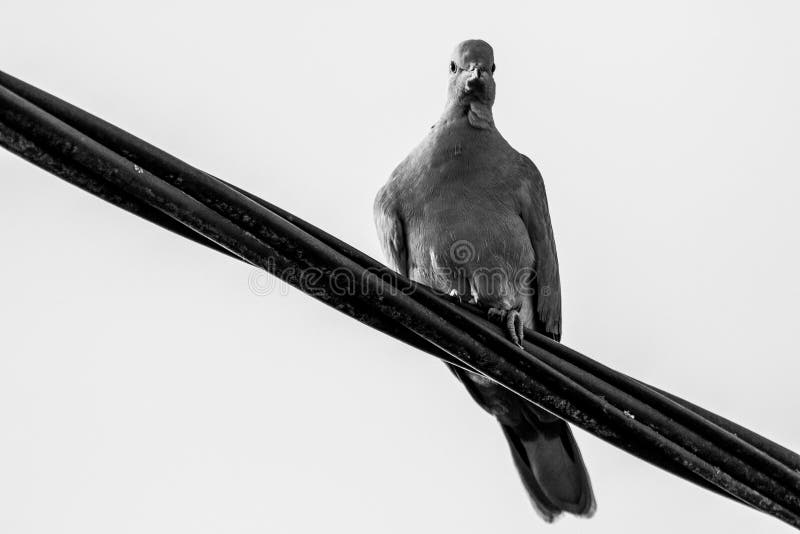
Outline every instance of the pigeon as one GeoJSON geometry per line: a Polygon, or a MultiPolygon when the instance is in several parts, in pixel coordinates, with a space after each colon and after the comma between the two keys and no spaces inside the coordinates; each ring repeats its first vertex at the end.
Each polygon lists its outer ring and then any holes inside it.
{"type": "MultiPolygon", "coordinates": [[[[488,319],[499,323],[513,342],[521,346],[525,326],[560,341],[561,331],[561,294],[557,255],[544,185],[540,172],[529,158],[513,149],[496,128],[492,112],[495,95],[495,66],[493,48],[484,40],[468,40],[457,45],[449,62],[448,96],[444,112],[417,147],[398,165],[375,198],[374,215],[380,243],[388,264],[399,273],[438,292],[476,304],[486,311],[488,319]]],[[[577,444],[567,423],[485,377],[454,366],[448,366],[479,405],[497,419],[508,442],[514,462],[534,509],[549,523],[565,512],[585,517],[593,516],[596,506],[592,485],[577,444]]]]}

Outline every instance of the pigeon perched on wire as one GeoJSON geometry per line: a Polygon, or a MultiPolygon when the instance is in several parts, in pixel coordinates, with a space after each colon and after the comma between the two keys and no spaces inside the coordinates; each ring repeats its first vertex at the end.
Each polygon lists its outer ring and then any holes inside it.
{"type": "MultiPolygon", "coordinates": [[[[438,291],[472,302],[485,309],[489,319],[501,323],[512,341],[521,345],[524,326],[559,340],[561,335],[561,297],[557,256],[543,180],[532,160],[514,150],[495,127],[492,111],[495,95],[493,47],[481,40],[468,40],[457,45],[449,63],[448,100],[443,114],[419,145],[399,164],[375,200],[375,220],[383,252],[394,270],[438,291]]],[[[515,464],[534,507],[547,522],[566,512],[587,517],[593,515],[596,505],[589,476],[568,424],[484,377],[450,365],[475,401],[498,420],[510,447],[515,464]]]]}

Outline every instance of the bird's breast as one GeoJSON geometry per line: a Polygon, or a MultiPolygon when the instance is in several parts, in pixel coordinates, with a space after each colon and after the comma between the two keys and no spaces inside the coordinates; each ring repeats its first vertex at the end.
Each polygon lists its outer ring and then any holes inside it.
{"type": "Polygon", "coordinates": [[[403,214],[409,258],[409,274],[413,279],[447,293],[454,291],[462,295],[470,295],[486,302],[495,299],[502,293],[518,293],[528,284],[533,266],[533,250],[526,227],[520,215],[518,178],[513,171],[516,153],[496,131],[479,130],[463,121],[436,127],[409,163],[404,195],[406,200],[403,214]]]}
{"type": "Polygon", "coordinates": [[[420,209],[407,223],[410,274],[412,278],[445,293],[456,292],[461,295],[468,295],[485,302],[509,298],[513,300],[530,285],[534,262],[533,249],[525,226],[519,214],[510,209],[508,205],[488,195],[440,195],[419,204],[420,209]]]}

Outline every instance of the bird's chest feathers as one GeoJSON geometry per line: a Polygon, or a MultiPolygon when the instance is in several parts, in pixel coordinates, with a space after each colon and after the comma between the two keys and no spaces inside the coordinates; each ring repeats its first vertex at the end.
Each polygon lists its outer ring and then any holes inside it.
{"type": "Polygon", "coordinates": [[[506,155],[505,151],[499,150],[498,143],[492,132],[473,128],[464,120],[461,124],[454,126],[445,126],[435,133],[426,156],[427,162],[427,179],[434,180],[458,180],[462,181],[481,180],[489,180],[498,178],[498,173],[502,168],[503,159],[506,155]]]}

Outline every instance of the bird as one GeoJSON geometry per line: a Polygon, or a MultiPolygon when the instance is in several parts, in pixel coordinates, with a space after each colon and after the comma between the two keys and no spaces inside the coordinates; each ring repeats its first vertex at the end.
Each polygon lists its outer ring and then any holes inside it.
{"type": "MultiPolygon", "coordinates": [[[[453,298],[465,299],[485,310],[488,319],[501,324],[510,340],[521,346],[525,326],[559,341],[561,337],[561,289],[556,249],[544,184],[539,170],[528,157],[516,151],[498,131],[492,112],[496,92],[494,51],[490,44],[477,38],[458,43],[450,57],[447,97],[444,112],[418,145],[396,167],[375,198],[374,218],[380,244],[388,265],[400,274],[453,298]]],[[[474,400],[498,421],[509,446],[513,460],[534,509],[549,523],[565,512],[590,518],[597,508],[591,481],[580,451],[568,423],[483,376],[448,364],[474,400]]]]}

